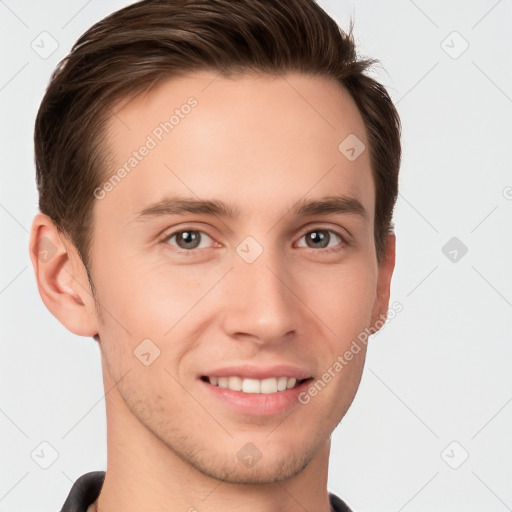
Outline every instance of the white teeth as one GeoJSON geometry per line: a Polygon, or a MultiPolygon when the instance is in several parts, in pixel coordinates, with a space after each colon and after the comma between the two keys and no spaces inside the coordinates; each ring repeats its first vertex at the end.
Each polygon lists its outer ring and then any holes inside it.
{"type": "Polygon", "coordinates": [[[273,393],[277,392],[277,379],[275,378],[268,378],[261,381],[261,393],[267,393],[265,394],[273,393]]]}
{"type": "Polygon", "coordinates": [[[244,378],[243,381],[242,387],[242,391],[246,393],[260,393],[260,389],[261,385],[259,380],[255,379],[244,378]]]}
{"type": "Polygon", "coordinates": [[[228,378],[228,385],[227,387],[232,390],[241,391],[242,389],[242,381],[241,377],[233,376],[228,378]]]}
{"type": "Polygon", "coordinates": [[[291,377],[275,377],[263,379],[242,378],[237,376],[232,376],[228,377],[208,377],[210,384],[223,388],[225,388],[236,391],[242,391],[246,393],[258,393],[269,394],[274,393],[295,387],[298,379],[291,377]]]}
{"type": "Polygon", "coordinates": [[[286,389],[287,385],[288,379],[287,377],[280,377],[277,381],[277,387],[278,391],[282,391],[286,389]]]}

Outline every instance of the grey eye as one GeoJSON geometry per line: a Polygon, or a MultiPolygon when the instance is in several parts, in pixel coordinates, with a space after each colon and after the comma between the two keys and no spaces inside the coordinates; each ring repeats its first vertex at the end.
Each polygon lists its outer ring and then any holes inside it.
{"type": "Polygon", "coordinates": [[[338,243],[342,241],[341,237],[332,231],[325,229],[315,229],[302,236],[300,240],[305,239],[306,245],[299,244],[299,246],[312,248],[317,249],[321,249],[333,246],[332,241],[338,242],[338,243]]]}
{"type": "Polygon", "coordinates": [[[181,249],[188,250],[196,249],[205,247],[204,243],[212,239],[207,235],[201,231],[193,230],[183,230],[178,232],[177,232],[168,237],[167,241],[181,249]]]}

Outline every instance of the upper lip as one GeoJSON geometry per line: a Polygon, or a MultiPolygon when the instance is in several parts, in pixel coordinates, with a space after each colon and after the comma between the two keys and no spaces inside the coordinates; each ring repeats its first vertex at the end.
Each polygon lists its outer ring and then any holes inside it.
{"type": "Polygon", "coordinates": [[[247,365],[231,366],[207,371],[203,376],[212,377],[221,377],[238,376],[242,378],[251,378],[260,380],[273,377],[293,377],[299,380],[310,378],[313,375],[308,371],[300,367],[284,364],[272,365],[274,366],[259,367],[252,365],[247,365]]]}

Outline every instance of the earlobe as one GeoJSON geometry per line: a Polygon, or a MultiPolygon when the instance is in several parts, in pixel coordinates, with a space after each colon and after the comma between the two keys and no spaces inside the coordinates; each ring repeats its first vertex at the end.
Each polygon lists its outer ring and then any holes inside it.
{"type": "Polygon", "coordinates": [[[386,319],[389,306],[391,280],[395,265],[396,237],[394,233],[389,233],[387,237],[385,254],[382,260],[379,264],[378,271],[377,290],[377,295],[374,308],[372,315],[372,326],[378,329],[382,326],[386,319]]]}
{"type": "Polygon", "coordinates": [[[70,331],[81,336],[94,336],[97,332],[96,317],[94,303],[85,268],[76,249],[63,233],[59,231],[51,219],[46,214],[37,214],[33,222],[30,235],[29,250],[39,292],[44,303],[51,313],[70,331]]]}

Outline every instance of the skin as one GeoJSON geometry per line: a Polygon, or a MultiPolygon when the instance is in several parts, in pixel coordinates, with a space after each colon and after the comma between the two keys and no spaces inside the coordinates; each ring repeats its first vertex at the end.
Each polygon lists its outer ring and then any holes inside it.
{"type": "Polygon", "coordinates": [[[353,133],[369,148],[363,121],[350,96],[333,81],[296,74],[279,77],[257,74],[223,78],[204,71],[161,83],[150,92],[117,104],[105,135],[114,173],[155,128],[193,95],[199,104],[103,199],[95,201],[91,272],[96,291],[96,305],[83,266],[72,243],[58,232],[48,216],[37,214],[32,226],[30,248],[40,294],[48,309],[74,334],[98,337],[106,396],[108,460],[106,479],[96,506],[103,511],[289,511],[304,510],[328,512],[327,475],[331,433],[344,416],[355,395],[362,374],[365,348],[307,405],[296,404],[289,411],[264,417],[239,414],[210,396],[198,376],[220,367],[247,363],[262,366],[285,363],[307,369],[316,380],[346,351],[358,334],[386,315],[394,261],[395,235],[388,236],[386,257],[378,265],[374,241],[375,189],[367,150],[351,162],[338,149],[340,142],[353,133]],[[220,200],[241,211],[235,218],[193,213],[157,216],[137,221],[137,213],[157,201],[178,194],[186,198],[220,200]],[[322,199],[335,194],[357,199],[367,212],[366,217],[353,213],[321,214],[300,218],[289,210],[301,199],[322,199]],[[264,252],[249,264],[235,250],[248,235],[256,239],[264,252]],[[148,337],[161,352],[150,366],[142,365],[133,352],[148,337]],[[204,232],[200,247],[189,251],[171,234],[189,229],[204,232]],[[237,452],[249,441],[261,452],[261,459],[250,468],[237,459],[237,452]],[[44,236],[58,249],[46,263],[37,258],[44,236]],[[327,249],[306,235],[316,230],[331,230],[327,249]]]}

